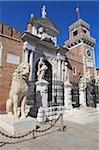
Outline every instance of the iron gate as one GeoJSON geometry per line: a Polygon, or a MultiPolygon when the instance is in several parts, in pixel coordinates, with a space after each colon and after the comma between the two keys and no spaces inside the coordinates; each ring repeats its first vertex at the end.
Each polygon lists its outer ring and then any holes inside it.
{"type": "Polygon", "coordinates": [[[78,83],[73,83],[72,86],[73,84],[71,93],[72,95],[72,104],[73,108],[78,107],[80,106],[79,101],[79,88],[78,83]]]}
{"type": "Polygon", "coordinates": [[[99,103],[99,85],[96,85],[96,89],[95,87],[96,91],[96,103],[99,103]]]}
{"type": "Polygon", "coordinates": [[[53,81],[52,84],[52,101],[49,101],[49,105],[50,107],[55,106],[63,106],[64,104],[64,85],[62,81],[53,81]]]}
{"type": "Polygon", "coordinates": [[[99,89],[98,85],[96,85],[95,79],[93,79],[87,83],[86,88],[86,105],[89,107],[95,107],[96,108],[97,107],[97,103],[99,103],[99,89]]]}
{"type": "MultiPolygon", "coordinates": [[[[57,86],[53,87],[53,90],[52,87],[53,83],[52,81],[50,85],[49,83],[48,90],[48,102],[49,106],[59,106],[59,105],[63,106],[64,104],[64,86],[63,82],[61,83],[60,81],[61,85],[60,88],[57,86]]],[[[29,92],[27,100],[27,104],[32,106],[33,107],[40,107],[37,105],[41,105],[39,104],[41,103],[37,104],[38,103],[37,99],[38,99],[36,91],[36,87],[35,82],[37,81],[30,81],[28,82],[29,88],[29,92]]],[[[56,85],[60,84],[59,83],[59,81],[57,82],[56,80],[56,85]]]]}

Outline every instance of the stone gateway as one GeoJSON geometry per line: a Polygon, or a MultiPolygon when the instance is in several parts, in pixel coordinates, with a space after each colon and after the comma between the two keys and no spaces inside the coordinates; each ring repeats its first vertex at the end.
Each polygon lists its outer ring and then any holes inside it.
{"type": "Polygon", "coordinates": [[[90,25],[86,22],[80,18],[75,22],[69,26],[69,38],[61,47],[58,43],[58,38],[57,38],[60,33],[59,29],[47,18],[46,8],[45,4],[42,8],[41,18],[37,18],[32,14],[28,23],[25,31],[21,34],[13,29],[13,34],[10,32],[9,27],[2,24],[0,24],[0,34],[1,39],[0,46],[1,53],[0,54],[0,111],[4,113],[5,107],[5,102],[8,115],[13,115],[15,118],[19,118],[18,111],[18,105],[19,107],[19,113],[21,113],[21,117],[25,117],[24,110],[25,101],[28,93],[28,89],[29,87],[29,92],[27,100],[27,104],[34,108],[38,110],[41,106],[47,108],[45,107],[63,106],[71,108],[75,102],[77,107],[81,105],[86,106],[87,97],[86,92],[86,86],[87,82],[89,82],[94,78],[97,82],[97,88],[99,92],[99,77],[97,77],[96,67],[95,62],[94,48],[96,41],[90,34],[90,25]],[[9,94],[10,81],[12,73],[13,75],[11,86],[10,93],[9,94]],[[24,62],[27,64],[21,64],[16,71],[15,69],[20,62],[24,62]],[[37,97],[40,97],[40,106],[38,105],[38,101],[37,97]],[[3,95],[3,89],[5,89],[5,95],[3,95]],[[6,44],[11,42],[12,47],[8,44],[6,44]],[[7,101],[8,93],[10,98],[7,101]],[[30,66],[30,74],[29,72],[29,68],[28,63],[30,66]],[[29,76],[29,81],[27,80],[29,76]]]}

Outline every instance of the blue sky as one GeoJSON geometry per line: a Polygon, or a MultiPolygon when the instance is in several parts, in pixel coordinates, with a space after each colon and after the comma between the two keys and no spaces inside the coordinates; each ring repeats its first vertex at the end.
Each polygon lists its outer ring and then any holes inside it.
{"type": "Polygon", "coordinates": [[[47,9],[47,16],[58,28],[61,32],[61,33],[58,37],[58,43],[59,45],[63,45],[65,40],[69,39],[68,38],[68,29],[69,25],[70,25],[77,20],[77,15],[75,11],[77,4],[79,4],[80,8],[80,14],[81,18],[88,22],[91,26],[91,35],[95,38],[97,42],[95,47],[96,63],[97,68],[99,68],[99,2],[97,1],[82,1],[84,2],[76,1],[15,1],[2,1],[0,0],[0,22],[11,26],[21,30],[22,31],[24,31],[25,30],[30,17],[30,14],[33,13],[35,17],[41,17],[41,9],[44,4],[46,5],[47,9]]]}

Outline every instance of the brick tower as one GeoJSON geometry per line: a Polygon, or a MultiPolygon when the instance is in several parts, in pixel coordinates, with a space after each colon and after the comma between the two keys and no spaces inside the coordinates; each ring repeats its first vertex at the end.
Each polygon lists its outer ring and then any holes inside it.
{"type": "Polygon", "coordinates": [[[95,59],[94,52],[94,47],[96,43],[96,41],[95,39],[91,37],[90,32],[90,25],[83,20],[82,19],[77,19],[79,20],[69,26],[69,40],[66,41],[64,47],[68,48],[69,50],[66,55],[69,63],[72,68],[73,69],[69,70],[70,77],[70,81],[73,82],[79,82],[80,76],[84,76],[85,78],[85,80],[90,79],[94,77],[96,73],[95,59]]]}

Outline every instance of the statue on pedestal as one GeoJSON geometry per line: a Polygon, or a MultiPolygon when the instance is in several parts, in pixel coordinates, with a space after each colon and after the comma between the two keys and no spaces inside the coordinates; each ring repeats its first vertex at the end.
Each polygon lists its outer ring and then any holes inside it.
{"type": "Polygon", "coordinates": [[[84,90],[85,88],[85,84],[84,77],[81,77],[80,80],[79,86],[80,90],[84,90]]]}
{"type": "Polygon", "coordinates": [[[14,117],[16,119],[20,117],[23,118],[25,118],[25,104],[28,93],[29,88],[28,85],[28,79],[30,71],[30,67],[28,63],[21,63],[18,67],[13,74],[12,78],[11,89],[10,87],[9,97],[6,103],[6,109],[7,113],[10,117],[14,117]]]}
{"type": "Polygon", "coordinates": [[[39,62],[38,63],[38,72],[37,70],[38,81],[39,81],[45,78],[45,75],[46,71],[48,68],[45,64],[44,59],[45,58],[41,57],[39,62]]]}
{"type": "Polygon", "coordinates": [[[46,18],[47,13],[46,12],[46,7],[45,4],[42,8],[42,18],[46,18]]]}

